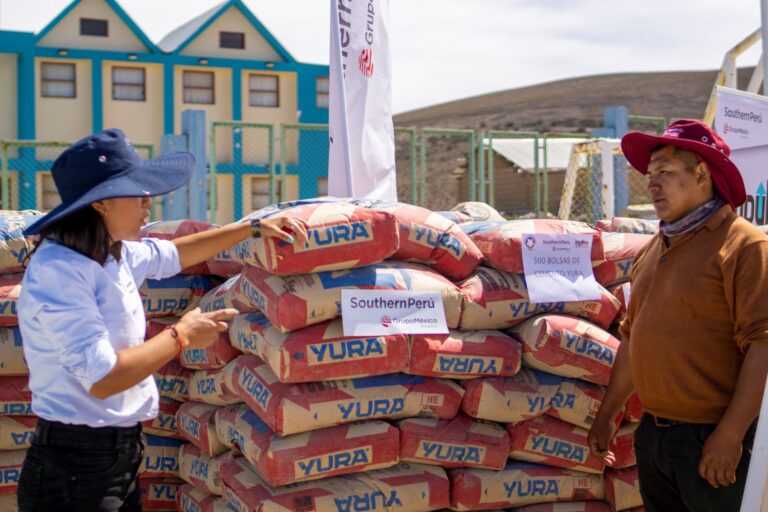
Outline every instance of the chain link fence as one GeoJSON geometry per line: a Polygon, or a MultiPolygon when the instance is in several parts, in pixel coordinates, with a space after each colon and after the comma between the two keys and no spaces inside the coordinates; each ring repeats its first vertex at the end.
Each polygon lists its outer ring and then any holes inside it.
{"type": "Polygon", "coordinates": [[[280,139],[284,143],[280,158],[280,180],[284,184],[278,197],[283,201],[324,196],[328,195],[329,134],[327,125],[301,124],[282,125],[280,139]]]}

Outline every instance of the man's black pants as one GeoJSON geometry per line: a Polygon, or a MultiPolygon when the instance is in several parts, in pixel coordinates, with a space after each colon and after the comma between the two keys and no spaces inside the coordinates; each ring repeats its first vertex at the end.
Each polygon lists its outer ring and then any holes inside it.
{"type": "Polygon", "coordinates": [[[652,416],[646,414],[635,434],[635,446],[642,498],[646,512],[739,512],[745,485],[755,433],[756,423],[748,430],[743,442],[743,453],[736,472],[737,482],[728,486],[713,488],[698,472],[703,444],[716,427],[716,424],[683,424],[672,426],[657,426],[652,416]]]}
{"type": "Polygon", "coordinates": [[[18,492],[18,512],[58,511],[56,512],[138,512],[142,510],[140,490],[138,484],[138,471],[143,453],[143,446],[140,439],[141,426],[126,428],[111,427],[99,428],[69,425],[40,419],[30,448],[27,453],[20,477],[18,492]]]}

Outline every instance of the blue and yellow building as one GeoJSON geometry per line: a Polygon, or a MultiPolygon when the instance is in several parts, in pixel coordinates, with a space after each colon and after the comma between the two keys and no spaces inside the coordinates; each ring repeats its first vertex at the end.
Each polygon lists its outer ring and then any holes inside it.
{"type": "MultiPolygon", "coordinates": [[[[0,30],[0,139],[52,141],[72,141],[103,128],[116,126],[124,130],[133,142],[151,144],[159,151],[163,134],[180,133],[181,112],[188,109],[204,109],[208,120],[232,120],[275,125],[277,133],[281,124],[328,123],[328,66],[299,63],[240,0],[226,0],[174,30],[157,43],[153,43],[115,0],[75,0],[38,34],[0,30]]],[[[28,204],[17,204],[22,208],[34,207],[28,204]]]]}

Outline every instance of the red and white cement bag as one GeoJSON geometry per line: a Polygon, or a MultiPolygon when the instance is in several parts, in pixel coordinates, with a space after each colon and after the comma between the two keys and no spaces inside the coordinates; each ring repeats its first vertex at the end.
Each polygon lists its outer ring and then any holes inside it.
{"type": "Polygon", "coordinates": [[[302,483],[275,488],[266,483],[242,458],[222,466],[222,476],[225,492],[224,496],[237,511],[279,512],[294,511],[328,512],[372,510],[406,510],[410,512],[425,512],[449,507],[449,482],[444,470],[436,466],[403,463],[389,468],[302,483]]]}
{"type": "Polygon", "coordinates": [[[242,355],[235,360],[237,378],[234,387],[243,400],[265,421],[272,431],[281,436],[308,431],[341,424],[370,419],[394,419],[423,416],[443,418],[453,418],[457,413],[464,390],[452,381],[444,379],[432,379],[402,374],[394,374],[356,379],[294,384],[281,383],[265,363],[254,355],[242,355]]]}
{"type": "Polygon", "coordinates": [[[24,449],[29,448],[37,423],[37,417],[23,416],[0,416],[0,451],[24,449]]]}
{"type": "Polygon", "coordinates": [[[624,415],[624,420],[632,422],[640,422],[642,418],[644,412],[642,404],[637,393],[633,393],[630,397],[625,406],[624,415]]]}
{"type": "Polygon", "coordinates": [[[513,376],[520,370],[522,347],[519,341],[499,331],[489,330],[464,332],[452,329],[448,335],[412,335],[410,363],[406,372],[415,375],[460,379],[467,379],[488,376],[513,376]]]}
{"type": "Polygon", "coordinates": [[[144,434],[142,434],[143,441],[145,446],[144,455],[139,471],[140,478],[154,478],[179,477],[179,449],[185,442],[181,440],[144,434]]]}
{"type": "MultiPolygon", "coordinates": [[[[562,378],[559,390],[551,402],[547,414],[571,424],[587,429],[591,427],[604,397],[605,391],[603,386],[576,379],[562,378]]],[[[620,413],[615,420],[618,424],[624,416],[620,413]]]]}
{"type": "Polygon", "coordinates": [[[235,391],[232,385],[235,379],[235,360],[231,360],[227,365],[222,368],[213,370],[200,370],[194,371],[190,379],[189,397],[190,401],[206,403],[210,405],[221,406],[230,405],[242,402],[242,400],[235,391]]]}
{"type": "Polygon", "coordinates": [[[0,327],[9,327],[18,325],[17,310],[17,304],[21,290],[21,284],[23,277],[23,273],[13,273],[0,275],[0,327]]]}
{"type": "Polygon", "coordinates": [[[186,310],[194,308],[204,294],[216,286],[218,282],[209,276],[191,275],[184,275],[181,274],[160,280],[147,279],[142,284],[139,290],[146,317],[151,318],[180,315],[186,310]]]}
{"type": "Polygon", "coordinates": [[[253,311],[259,309],[253,305],[248,297],[242,294],[239,284],[241,279],[242,274],[236,274],[220,285],[209,291],[200,299],[197,305],[204,312],[209,312],[229,308],[237,309],[241,313],[253,311]]]}
{"type": "Polygon", "coordinates": [[[234,405],[221,407],[214,413],[214,419],[216,434],[220,442],[235,453],[240,453],[240,448],[244,443],[244,434],[238,431],[238,427],[237,423],[240,416],[250,409],[246,404],[236,404],[234,405]]]}
{"type": "Polygon", "coordinates": [[[344,337],[341,319],[328,321],[287,333],[282,332],[272,326],[264,316],[258,313],[235,316],[230,326],[229,332],[231,343],[240,351],[257,355],[264,361],[282,382],[306,382],[343,379],[401,372],[407,368],[409,360],[409,350],[408,335],[402,334],[361,337],[344,337]]]}
{"type": "Polygon", "coordinates": [[[565,501],[602,500],[604,495],[604,484],[602,475],[589,474],[555,467],[515,461],[509,461],[502,471],[479,469],[456,469],[449,471],[451,486],[451,509],[458,511],[470,511],[512,507],[532,504],[565,501]]]}
{"type": "Polygon", "coordinates": [[[307,241],[303,243],[296,239],[290,244],[274,237],[249,238],[228,250],[234,260],[252,266],[257,265],[270,273],[280,275],[292,275],[352,268],[378,263],[390,257],[399,247],[398,223],[390,212],[369,209],[344,202],[301,205],[284,211],[289,217],[302,220],[307,224],[307,241]]]}
{"type": "Polygon", "coordinates": [[[178,358],[174,358],[156,371],[154,375],[160,396],[170,398],[182,402],[188,401],[190,396],[190,380],[194,371],[182,367],[178,358]]]}
{"type": "Polygon", "coordinates": [[[27,450],[25,449],[6,451],[0,452],[0,495],[16,494],[18,486],[20,474],[27,450]]]}
{"type": "Polygon", "coordinates": [[[499,424],[474,419],[462,414],[452,419],[412,418],[399,421],[397,425],[400,431],[400,461],[437,465],[447,468],[470,467],[502,470],[507,461],[510,446],[509,435],[499,424]]]}
{"type": "MultiPolygon", "coordinates": [[[[523,422],[514,424],[510,423],[506,427],[511,439],[510,458],[524,461],[533,462],[601,475],[605,467],[601,460],[591,453],[588,441],[588,430],[575,426],[550,416],[545,415],[523,422]]],[[[616,467],[626,467],[635,463],[633,444],[636,425],[630,425],[619,428],[612,450],[617,458],[616,467]]]]}
{"type": "Polygon", "coordinates": [[[385,262],[364,267],[332,272],[323,272],[292,276],[281,276],[273,275],[255,267],[246,268],[238,285],[243,295],[249,298],[252,310],[258,309],[266,315],[274,327],[284,332],[290,331],[340,317],[341,290],[370,289],[439,292],[442,296],[448,328],[457,327],[461,310],[461,294],[455,284],[424,265],[401,262],[385,262]]]}
{"type": "Polygon", "coordinates": [[[180,477],[185,481],[209,493],[219,495],[223,495],[223,490],[221,486],[220,473],[221,466],[239,456],[230,450],[214,456],[206,453],[193,444],[183,444],[179,450],[179,455],[180,477]]]}
{"type": "Polygon", "coordinates": [[[603,385],[608,385],[613,364],[620,342],[606,331],[590,323],[574,317],[548,314],[531,319],[507,331],[520,339],[523,345],[523,361],[531,367],[558,375],[576,378],[603,385]]]}
{"type": "Polygon", "coordinates": [[[615,511],[621,511],[642,506],[643,504],[640,492],[639,480],[637,467],[623,469],[619,469],[607,468],[605,474],[605,499],[615,511]]]}
{"type": "Polygon", "coordinates": [[[595,225],[598,230],[602,232],[627,233],[631,233],[653,235],[659,231],[659,220],[651,220],[631,218],[621,217],[615,217],[611,219],[598,220],[595,225]]]}
{"type": "Polygon", "coordinates": [[[451,209],[451,212],[462,214],[470,220],[468,221],[504,221],[506,220],[496,209],[484,202],[463,202],[458,204],[451,209]]]}
{"type": "Polygon", "coordinates": [[[619,309],[619,301],[601,286],[601,299],[590,301],[555,302],[547,303],[531,303],[523,274],[515,274],[479,266],[472,276],[458,284],[463,298],[460,330],[501,329],[508,328],[536,315],[557,313],[582,317],[599,326],[606,328],[610,326],[619,309]]]}
{"type": "Polygon", "coordinates": [[[37,236],[26,237],[23,232],[26,228],[40,219],[40,212],[27,211],[22,212],[3,210],[0,214],[0,273],[24,272],[24,261],[33,250],[36,244],[37,236]]]}
{"type": "Polygon", "coordinates": [[[176,418],[176,422],[179,434],[209,456],[216,456],[228,450],[219,440],[216,434],[214,418],[214,414],[219,407],[198,403],[185,403],[180,406],[177,412],[176,418]]]}
{"type": "Polygon", "coordinates": [[[155,418],[142,422],[142,431],[148,434],[164,437],[169,437],[179,439],[183,439],[178,432],[176,422],[176,414],[181,404],[182,403],[166,397],[160,397],[159,404],[159,410],[158,414],[155,418]]]}
{"type": "Polygon", "coordinates": [[[419,262],[432,268],[449,279],[456,281],[468,277],[480,263],[484,257],[469,237],[455,223],[441,215],[421,207],[402,203],[393,203],[362,200],[361,204],[373,209],[392,213],[397,218],[400,234],[400,247],[391,259],[419,262]]]}
{"type": "Polygon", "coordinates": [[[176,506],[175,510],[182,512],[232,512],[225,499],[219,496],[205,492],[189,484],[184,484],[179,487],[176,493],[176,506]]]}
{"type": "Polygon", "coordinates": [[[139,479],[139,485],[141,496],[142,507],[144,511],[160,512],[168,512],[176,510],[175,505],[178,489],[182,484],[177,478],[153,478],[151,479],[139,479]]]}
{"type": "Polygon", "coordinates": [[[0,512],[18,512],[17,501],[17,496],[14,494],[10,494],[6,495],[0,495],[0,512]]]}
{"type": "Polygon", "coordinates": [[[619,300],[620,306],[619,312],[615,320],[616,323],[620,323],[625,317],[631,296],[631,282],[626,282],[614,286],[609,291],[619,300]]]}
{"type": "Polygon", "coordinates": [[[522,240],[524,234],[587,234],[592,236],[591,258],[593,262],[603,261],[605,257],[600,233],[586,223],[574,221],[553,219],[532,219],[501,222],[479,222],[460,224],[461,229],[468,234],[486,258],[488,264],[494,268],[513,273],[523,273],[522,240]]]}
{"type": "MultiPolygon", "coordinates": [[[[229,334],[226,332],[222,332],[213,344],[205,348],[187,348],[182,350],[179,356],[182,367],[192,369],[217,369],[223,367],[230,361],[239,355],[241,352],[231,345],[229,339],[229,334]]],[[[160,333],[167,328],[179,321],[179,317],[165,317],[148,320],[146,334],[147,339],[151,338],[160,333]]]]}
{"type": "Polygon", "coordinates": [[[383,421],[371,421],[336,426],[308,432],[279,437],[248,407],[242,406],[238,409],[222,412],[217,417],[217,433],[229,437],[228,443],[238,448],[263,480],[274,487],[301,482],[388,467],[398,463],[399,447],[399,429],[383,421]]]}
{"type": "Polygon", "coordinates": [[[28,386],[29,380],[28,376],[18,377],[2,377],[0,380],[1,385],[0,388],[0,416],[34,416],[31,408],[32,394],[28,386]]]}
{"type": "Polygon", "coordinates": [[[629,279],[631,267],[636,255],[653,237],[653,235],[616,233],[603,233],[602,237],[605,251],[605,261],[600,262],[594,266],[593,270],[595,278],[602,285],[608,287],[629,279]]]}
{"type": "Polygon", "coordinates": [[[514,508],[509,512],[614,512],[607,503],[600,501],[581,501],[577,502],[544,503],[514,508]]]}
{"type": "MultiPolygon", "coordinates": [[[[186,220],[159,221],[147,224],[142,229],[141,236],[166,240],[171,240],[192,234],[204,232],[219,227],[204,221],[186,220]]],[[[227,250],[206,261],[182,270],[182,274],[199,275],[205,275],[209,274],[226,277],[238,274],[242,269],[242,264],[232,261],[227,250]]]]}
{"type": "Polygon", "coordinates": [[[29,370],[24,357],[22,338],[18,326],[14,327],[0,328],[0,378],[10,376],[25,376],[29,374],[29,370]]]}

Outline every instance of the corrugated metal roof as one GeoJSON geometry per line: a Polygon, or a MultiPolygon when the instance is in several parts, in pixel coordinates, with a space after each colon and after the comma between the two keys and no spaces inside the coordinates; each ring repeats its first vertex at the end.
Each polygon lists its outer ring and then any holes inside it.
{"type": "Polygon", "coordinates": [[[204,25],[222,9],[228,4],[230,4],[230,0],[224,0],[212,8],[175,29],[165,36],[157,45],[161,50],[167,53],[173,53],[179,46],[183,44],[199,30],[204,25]]]}
{"type": "MultiPolygon", "coordinates": [[[[533,170],[535,167],[534,138],[526,139],[492,139],[492,149],[504,158],[524,170],[533,170]]],[[[568,165],[571,153],[571,148],[574,143],[583,142],[587,139],[579,138],[549,138],[546,142],[546,159],[547,167],[565,169],[568,165]]],[[[538,164],[540,169],[544,167],[544,150],[542,139],[539,139],[539,159],[538,164]]]]}

